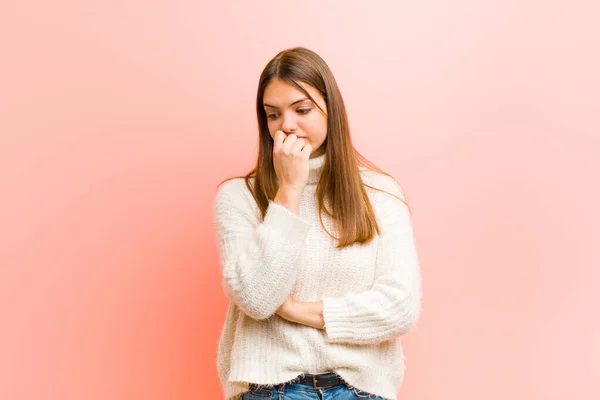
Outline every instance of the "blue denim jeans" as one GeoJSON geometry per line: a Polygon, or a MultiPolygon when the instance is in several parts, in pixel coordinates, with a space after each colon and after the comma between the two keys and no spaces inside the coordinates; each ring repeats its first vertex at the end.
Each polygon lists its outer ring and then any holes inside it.
{"type": "Polygon", "coordinates": [[[257,388],[244,393],[241,397],[241,400],[333,400],[354,400],[358,399],[381,400],[387,400],[382,397],[376,396],[353,387],[344,381],[340,385],[329,388],[315,388],[311,385],[306,385],[297,383],[292,381],[276,385],[261,385],[257,388]]]}

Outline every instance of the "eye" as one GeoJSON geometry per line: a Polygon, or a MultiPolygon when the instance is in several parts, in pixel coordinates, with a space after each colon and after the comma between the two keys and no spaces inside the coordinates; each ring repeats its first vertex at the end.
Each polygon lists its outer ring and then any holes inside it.
{"type": "Polygon", "coordinates": [[[301,114],[306,114],[312,110],[312,108],[306,108],[304,109],[298,109],[297,112],[301,114]]]}
{"type": "Polygon", "coordinates": [[[277,118],[278,114],[274,113],[270,114],[268,114],[267,117],[268,119],[273,120],[277,118]]]}

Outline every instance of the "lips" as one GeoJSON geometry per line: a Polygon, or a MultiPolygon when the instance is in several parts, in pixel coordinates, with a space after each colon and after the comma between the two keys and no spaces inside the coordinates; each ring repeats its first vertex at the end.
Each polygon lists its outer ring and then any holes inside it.
{"type": "MultiPolygon", "coordinates": [[[[308,137],[295,135],[298,137],[296,138],[302,138],[306,139],[308,137]]],[[[290,134],[286,134],[286,137],[290,136],[288,135],[290,134]]]]}

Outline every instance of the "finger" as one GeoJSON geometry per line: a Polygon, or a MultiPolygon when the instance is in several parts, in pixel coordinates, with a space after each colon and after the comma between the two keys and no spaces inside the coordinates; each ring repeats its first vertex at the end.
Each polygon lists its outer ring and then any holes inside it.
{"type": "Polygon", "coordinates": [[[282,151],[287,154],[290,154],[291,150],[291,149],[294,144],[298,139],[296,134],[289,134],[285,139],[283,143],[282,151]]]}
{"type": "Polygon", "coordinates": [[[281,130],[277,130],[275,134],[273,139],[274,141],[274,150],[278,151],[282,148],[284,140],[285,140],[285,135],[281,130]]]}
{"type": "Polygon", "coordinates": [[[312,153],[312,147],[310,144],[306,143],[304,147],[302,148],[301,153],[303,155],[307,158],[310,158],[310,156],[312,153]]]}
{"type": "Polygon", "coordinates": [[[291,150],[291,154],[300,155],[301,153],[302,148],[307,144],[306,140],[304,138],[300,138],[296,140],[292,146],[291,150]]]}

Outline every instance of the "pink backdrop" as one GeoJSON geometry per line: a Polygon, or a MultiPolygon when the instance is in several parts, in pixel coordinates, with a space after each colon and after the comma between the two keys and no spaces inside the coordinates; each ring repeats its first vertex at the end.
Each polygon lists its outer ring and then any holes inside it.
{"type": "Polygon", "coordinates": [[[0,6],[0,149],[0,400],[142,399],[221,399],[215,362],[217,342],[228,302],[221,290],[212,215],[215,187],[221,179],[247,171],[254,163],[257,133],[253,104],[258,77],[265,63],[281,49],[301,44],[315,50],[330,64],[345,97],[355,144],[363,154],[399,179],[411,201],[424,282],[423,313],[417,329],[403,340],[407,356],[407,373],[399,398],[420,400],[589,399],[600,397],[599,244],[600,164],[600,65],[598,7],[591,1],[459,1],[392,2],[304,1],[300,2],[124,1],[86,2],[4,1],[0,6]]]}

